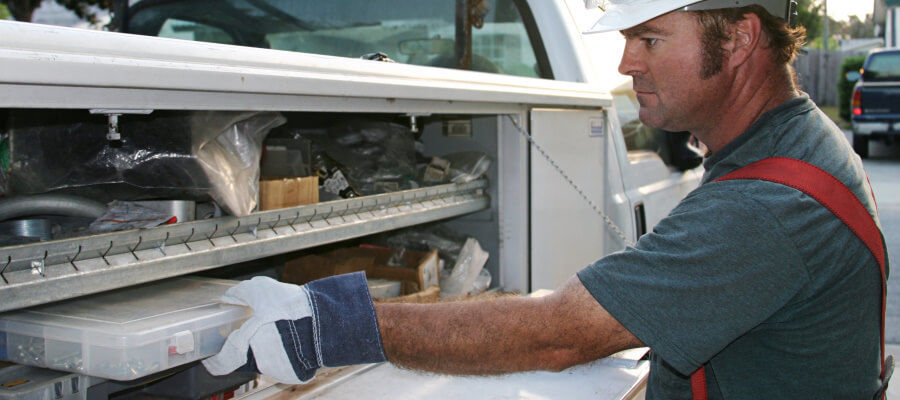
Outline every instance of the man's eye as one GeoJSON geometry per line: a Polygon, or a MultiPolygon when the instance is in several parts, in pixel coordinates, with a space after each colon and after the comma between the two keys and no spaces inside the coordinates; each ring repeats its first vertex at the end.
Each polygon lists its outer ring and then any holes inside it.
{"type": "Polygon", "coordinates": [[[659,39],[655,38],[644,38],[643,40],[645,43],[646,47],[651,48],[656,44],[659,39]]]}

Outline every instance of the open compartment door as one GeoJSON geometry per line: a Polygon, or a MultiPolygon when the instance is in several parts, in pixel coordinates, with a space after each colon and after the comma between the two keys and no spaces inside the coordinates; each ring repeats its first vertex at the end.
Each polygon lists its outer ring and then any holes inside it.
{"type": "MultiPolygon", "coordinates": [[[[624,247],[623,240],[537,149],[531,148],[531,289],[555,289],[581,269],[605,255],[624,247]]],[[[633,235],[622,185],[620,169],[604,112],[600,110],[533,109],[531,113],[531,132],[534,139],[596,206],[609,216],[629,238],[633,235]]]]}

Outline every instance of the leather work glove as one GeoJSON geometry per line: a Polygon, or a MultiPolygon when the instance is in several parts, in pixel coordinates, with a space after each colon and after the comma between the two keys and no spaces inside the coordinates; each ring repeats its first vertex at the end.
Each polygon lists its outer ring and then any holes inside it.
{"type": "Polygon", "coordinates": [[[225,375],[238,369],[264,374],[280,382],[289,384],[304,383],[312,379],[319,368],[386,361],[372,300],[370,296],[364,273],[360,272],[317,280],[301,286],[279,282],[270,278],[256,277],[230,288],[222,298],[223,302],[252,307],[254,314],[241,327],[229,335],[219,353],[202,362],[212,375],[225,375]]]}

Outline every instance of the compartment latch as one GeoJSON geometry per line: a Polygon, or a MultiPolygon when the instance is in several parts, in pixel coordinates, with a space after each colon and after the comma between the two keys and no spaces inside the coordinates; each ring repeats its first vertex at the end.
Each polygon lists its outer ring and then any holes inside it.
{"type": "Polygon", "coordinates": [[[169,355],[184,354],[194,350],[194,336],[190,330],[185,330],[174,334],[170,343],[169,350],[169,355]]]}
{"type": "Polygon", "coordinates": [[[121,141],[121,134],[118,127],[118,117],[125,114],[147,115],[153,112],[153,110],[138,110],[116,109],[90,109],[90,114],[105,114],[108,118],[108,131],[106,137],[109,141],[121,141]]]}

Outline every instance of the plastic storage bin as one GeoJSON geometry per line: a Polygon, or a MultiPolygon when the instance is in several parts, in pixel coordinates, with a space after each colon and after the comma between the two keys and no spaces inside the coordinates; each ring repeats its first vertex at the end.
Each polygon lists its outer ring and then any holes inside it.
{"type": "Polygon", "coordinates": [[[12,365],[0,369],[0,400],[85,400],[89,377],[77,374],[73,374],[28,366],[12,365]]]}
{"type": "Polygon", "coordinates": [[[0,330],[6,334],[5,360],[17,363],[73,372],[116,380],[131,380],[213,355],[219,351],[229,333],[238,328],[253,313],[249,308],[219,303],[220,296],[237,281],[182,277],[90,296],[55,304],[33,308],[0,316],[0,330]]]}

